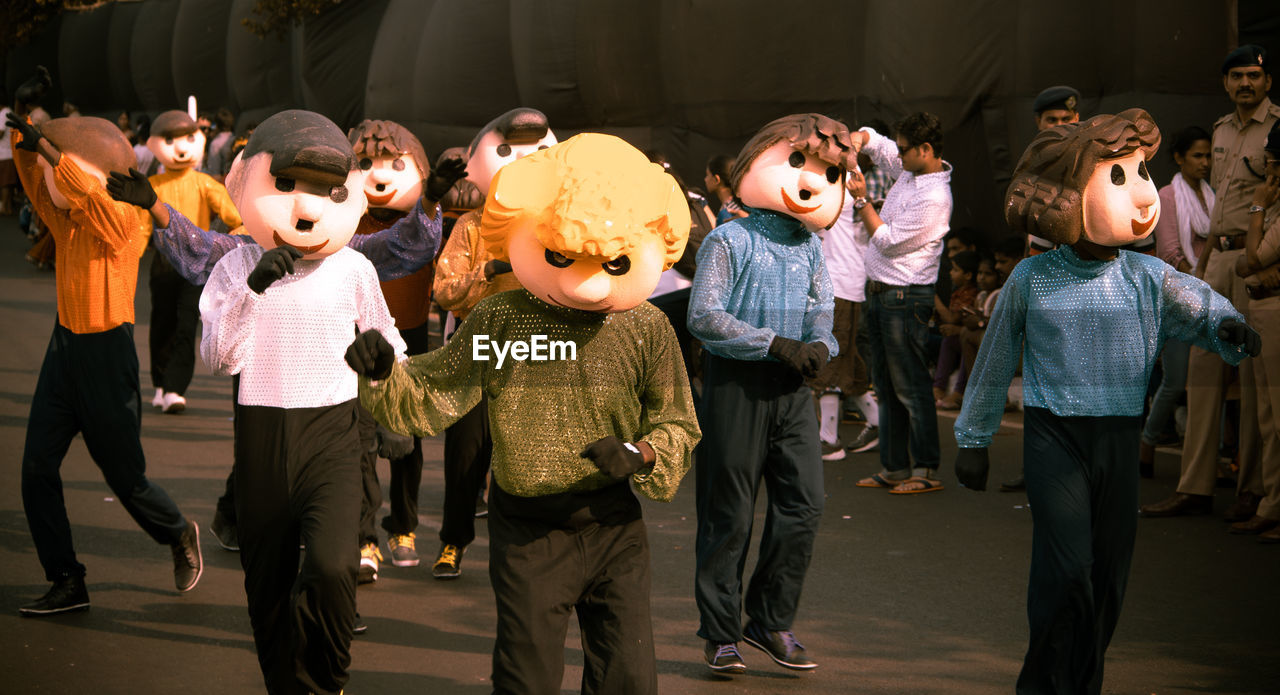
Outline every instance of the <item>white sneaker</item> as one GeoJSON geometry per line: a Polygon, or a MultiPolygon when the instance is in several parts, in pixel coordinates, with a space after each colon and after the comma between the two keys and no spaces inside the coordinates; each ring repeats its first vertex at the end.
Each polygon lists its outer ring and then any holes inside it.
{"type": "Polygon", "coordinates": [[[183,412],[186,406],[186,400],[182,395],[170,392],[165,394],[163,398],[163,412],[169,414],[177,414],[183,412]]]}
{"type": "Polygon", "coordinates": [[[160,409],[164,407],[165,394],[162,388],[157,388],[154,396],[151,402],[151,405],[156,408],[160,409]]]}

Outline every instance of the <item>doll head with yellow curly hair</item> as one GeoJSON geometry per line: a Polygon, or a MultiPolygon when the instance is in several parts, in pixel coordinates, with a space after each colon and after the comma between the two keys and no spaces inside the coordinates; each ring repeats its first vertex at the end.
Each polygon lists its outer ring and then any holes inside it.
{"type": "Polygon", "coordinates": [[[674,179],[627,142],[610,135],[586,133],[501,167],[492,182],[481,222],[481,236],[496,260],[508,260],[523,287],[551,305],[604,313],[626,311],[640,304],[654,291],[660,274],[681,257],[688,238],[690,219],[684,196],[674,179]]]}

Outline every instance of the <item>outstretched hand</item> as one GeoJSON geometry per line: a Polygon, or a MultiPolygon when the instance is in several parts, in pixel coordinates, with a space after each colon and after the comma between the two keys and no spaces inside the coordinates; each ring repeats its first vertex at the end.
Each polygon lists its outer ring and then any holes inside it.
{"type": "Polygon", "coordinates": [[[115,200],[149,210],[157,203],[158,197],[147,177],[136,169],[130,168],[128,175],[118,172],[110,172],[106,187],[109,194],[115,200]]]}
{"type": "Polygon", "coordinates": [[[457,181],[466,175],[466,164],[461,158],[451,157],[436,164],[431,173],[427,178],[424,185],[426,196],[429,200],[440,202],[457,181]]]}
{"type": "Polygon", "coordinates": [[[1260,353],[1261,343],[1261,337],[1257,332],[1245,323],[1233,318],[1226,318],[1219,325],[1217,332],[1218,338],[1223,341],[1240,347],[1250,356],[1256,357],[1260,353]]]}
{"type": "Polygon", "coordinates": [[[16,147],[33,153],[38,151],[38,145],[39,141],[43,136],[33,125],[27,122],[25,118],[18,117],[13,111],[6,115],[6,127],[17,131],[22,137],[21,141],[17,143],[16,147]]]}
{"type": "Polygon", "coordinates": [[[246,282],[251,290],[258,294],[263,294],[268,287],[286,274],[294,272],[296,260],[300,259],[304,254],[299,250],[290,246],[281,246],[266,251],[249,275],[246,282]]]}
{"type": "Polygon", "coordinates": [[[395,350],[378,330],[370,330],[358,334],[345,353],[345,359],[349,366],[359,375],[375,380],[384,379],[391,373],[395,358],[395,350]]]}
{"type": "Polygon", "coordinates": [[[987,448],[959,448],[957,454],[955,465],[956,474],[961,485],[971,490],[980,491],[985,490],[989,469],[989,456],[987,448]]]}

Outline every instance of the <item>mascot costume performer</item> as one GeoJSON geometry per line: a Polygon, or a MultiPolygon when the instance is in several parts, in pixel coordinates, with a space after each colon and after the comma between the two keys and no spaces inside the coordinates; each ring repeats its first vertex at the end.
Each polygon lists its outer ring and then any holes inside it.
{"type": "Polygon", "coordinates": [[[1160,131],[1145,110],[1132,109],[1042,131],[1021,157],[1006,197],[1005,217],[1013,229],[1049,240],[1059,247],[1019,262],[1001,291],[975,363],[954,433],[959,447],[955,468],[961,484],[973,490],[985,490],[989,466],[987,450],[1003,414],[1008,386],[1021,359],[1025,410],[1024,454],[1026,489],[1033,515],[1032,555],[1028,593],[1029,645],[1017,684],[1018,694],[1101,693],[1104,655],[1119,618],[1136,534],[1138,470],[1135,464],[1148,379],[1165,338],[1176,338],[1214,352],[1233,365],[1260,350],[1260,339],[1228,301],[1199,279],[1177,271],[1157,258],[1118,249],[1152,232],[1159,214],[1159,198],[1146,164],[1160,145],[1160,131]]]}
{"type": "MultiPolygon", "coordinates": [[[[196,327],[199,321],[198,301],[202,288],[185,280],[162,253],[153,255],[150,272],[150,288],[152,300],[150,335],[151,373],[155,394],[150,404],[168,413],[180,413],[187,407],[184,394],[191,381],[194,368],[196,327]]],[[[159,199],[177,210],[201,228],[209,229],[215,213],[230,230],[241,226],[240,217],[223,185],[212,177],[198,170],[204,155],[205,135],[187,113],[176,109],[159,114],[152,123],[146,147],[164,167],[165,172],[151,176],[149,180],[159,199]]]]}
{"type": "Polygon", "coordinates": [[[16,165],[25,194],[57,243],[57,317],[32,399],[22,459],[21,478],[23,505],[37,553],[51,587],[43,597],[20,608],[21,615],[40,616],[85,609],[89,606],[84,567],[76,558],[59,469],[73,439],[78,433],[117,499],[149,537],[172,548],[176,589],[191,590],[200,578],[202,565],[196,524],[187,520],[164,490],[147,480],[144,452],[140,441],[141,403],[138,362],[133,335],[135,294],[139,261],[147,244],[147,231],[132,208],[110,199],[104,186],[108,172],[136,166],[133,150],[116,125],[100,118],[70,117],[50,121],[38,128],[29,121],[30,105],[52,82],[43,66],[36,77],[18,88],[16,107],[7,119],[16,165]]]}
{"type": "MultiPolygon", "coordinates": [[[[492,448],[486,404],[482,402],[445,430],[444,455],[445,489],[440,536],[441,547],[432,568],[432,576],[443,581],[459,577],[462,554],[475,537],[475,516],[478,498],[489,470],[492,448]]],[[[508,262],[496,260],[487,249],[481,237],[481,209],[464,213],[457,221],[438,262],[434,288],[437,302],[459,321],[463,321],[482,298],[521,287],[508,262]]],[[[483,197],[488,195],[492,178],[503,165],[557,143],[543,112],[528,108],[517,108],[501,115],[482,128],[467,149],[467,183],[483,197]]]]}
{"type": "Polygon", "coordinates": [[[739,673],[746,668],[736,644],[744,639],[784,667],[803,671],[817,667],[791,632],[822,509],[824,493],[819,433],[812,392],[804,380],[816,376],[832,355],[854,346],[838,346],[832,333],[834,297],[816,229],[832,226],[843,206],[847,170],[856,166],[857,150],[845,125],[817,114],[796,114],[771,121],[744,146],[730,174],[732,185],[750,215],[716,227],[701,243],[690,300],[688,325],[693,336],[703,342],[705,357],[699,420],[705,434],[696,471],[698,524],[695,596],[700,615],[699,636],[706,640],[704,657],[709,668],[719,673],[739,673]],[[743,626],[742,572],[751,536],[756,497],[763,479],[768,491],[768,513],[755,572],[746,591],[747,625],[743,626]]]}
{"type": "Polygon", "coordinates": [[[577,611],[585,655],[583,693],[656,693],[656,669],[649,604],[650,576],[647,537],[639,503],[630,486],[658,501],[670,501],[689,466],[699,432],[675,336],[665,316],[646,301],[662,271],[681,256],[691,222],[677,183],[634,148],[612,135],[584,134],[504,166],[492,181],[481,224],[481,234],[494,259],[509,263],[523,288],[482,300],[443,349],[397,362],[394,348],[376,330],[360,334],[348,350],[348,362],[361,376],[361,400],[382,424],[395,431],[423,436],[437,433],[486,399],[493,443],[489,512],[490,575],[499,614],[492,676],[494,692],[542,695],[560,691],[569,606],[577,611]]]}

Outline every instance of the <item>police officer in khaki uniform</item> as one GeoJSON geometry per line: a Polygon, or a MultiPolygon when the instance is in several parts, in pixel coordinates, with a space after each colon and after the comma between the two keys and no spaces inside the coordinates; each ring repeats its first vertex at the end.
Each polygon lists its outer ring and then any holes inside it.
{"type": "MultiPolygon", "coordinates": [[[[1213,289],[1229,298],[1239,311],[1249,317],[1249,299],[1243,279],[1236,274],[1236,264],[1245,253],[1245,240],[1250,221],[1249,212],[1255,189],[1265,178],[1264,144],[1270,131],[1280,118],[1280,108],[1266,97],[1272,82],[1266,50],[1250,43],[1230,52],[1222,66],[1224,88],[1236,109],[1215,122],[1212,140],[1213,162],[1210,182],[1216,193],[1216,203],[1210,217],[1210,241],[1203,278],[1213,289]]],[[[1191,347],[1187,385],[1188,413],[1180,479],[1175,494],[1166,500],[1140,508],[1143,516],[1156,517],[1211,512],[1217,469],[1221,407],[1224,401],[1227,368],[1217,355],[1191,347]]],[[[1240,365],[1239,483],[1237,501],[1225,514],[1227,521],[1242,522],[1252,519],[1262,494],[1255,359],[1246,358],[1240,365]]],[[[1232,532],[1250,533],[1233,527],[1232,532]]]]}

